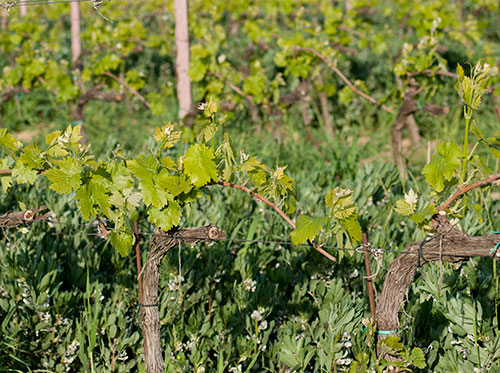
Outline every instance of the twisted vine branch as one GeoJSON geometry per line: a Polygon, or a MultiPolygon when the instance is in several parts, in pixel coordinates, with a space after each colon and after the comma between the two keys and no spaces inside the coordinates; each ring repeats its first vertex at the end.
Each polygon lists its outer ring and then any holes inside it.
{"type": "MultiPolygon", "coordinates": [[[[239,185],[227,182],[220,181],[214,183],[225,187],[229,187],[234,188],[249,194],[259,200],[263,202],[270,207],[275,211],[294,229],[296,228],[296,224],[275,204],[270,201],[260,194],[255,192],[244,186],[239,185]]],[[[336,262],[336,258],[327,252],[320,246],[314,242],[308,240],[308,245],[313,248],[332,261],[336,262]]]]}

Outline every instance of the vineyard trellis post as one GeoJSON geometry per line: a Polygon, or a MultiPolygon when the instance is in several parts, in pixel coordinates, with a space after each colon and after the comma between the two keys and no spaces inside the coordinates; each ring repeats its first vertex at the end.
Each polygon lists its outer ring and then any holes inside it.
{"type": "Polygon", "coordinates": [[[189,26],[188,11],[188,4],[187,0],[174,0],[175,29],[176,63],[175,64],[177,83],[177,93],[179,108],[179,118],[182,119],[190,112],[192,104],[191,81],[189,76],[190,58],[189,26]]]}

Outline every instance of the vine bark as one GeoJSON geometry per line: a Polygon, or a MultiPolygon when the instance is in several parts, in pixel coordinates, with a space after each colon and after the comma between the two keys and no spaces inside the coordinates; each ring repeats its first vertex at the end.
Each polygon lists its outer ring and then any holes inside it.
{"type": "Polygon", "coordinates": [[[160,265],[162,260],[171,248],[179,244],[195,244],[201,241],[213,241],[223,239],[227,236],[216,225],[209,225],[193,228],[184,228],[177,230],[172,230],[165,232],[156,227],[153,237],[151,238],[150,245],[144,269],[143,286],[142,292],[143,302],[141,306],[141,323],[144,346],[144,350],[145,368],[147,373],[163,373],[165,368],[160,340],[160,323],[158,303],[158,286],[160,275],[160,265]]]}
{"type": "MultiPolygon", "coordinates": [[[[399,312],[402,307],[410,285],[413,280],[415,272],[418,267],[434,261],[442,261],[454,263],[466,261],[473,257],[499,257],[499,253],[490,253],[500,239],[500,235],[478,236],[470,236],[466,233],[453,228],[447,219],[446,214],[438,214],[435,220],[437,226],[435,236],[430,240],[422,242],[415,242],[408,246],[391,264],[385,279],[380,297],[377,302],[376,315],[376,323],[379,330],[389,331],[396,330],[399,326],[399,312]]],[[[386,356],[380,356],[380,358],[391,358],[386,356]]],[[[382,339],[388,337],[383,335],[382,339]]]]}

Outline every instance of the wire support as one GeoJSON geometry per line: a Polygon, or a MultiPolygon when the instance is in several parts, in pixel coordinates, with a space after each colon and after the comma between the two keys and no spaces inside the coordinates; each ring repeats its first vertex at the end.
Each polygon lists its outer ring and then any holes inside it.
{"type": "MultiPolygon", "coordinates": [[[[261,240],[257,239],[253,240],[226,237],[212,241],[220,241],[238,243],[261,244],[279,246],[298,246],[309,247],[309,244],[294,244],[290,241],[270,240],[261,240]]],[[[126,233],[134,236],[136,235],[143,238],[150,237],[165,237],[178,239],[181,243],[182,239],[178,234],[142,232],[136,233],[129,231],[111,228],[107,228],[108,232],[114,231],[120,233],[126,233]]],[[[381,260],[380,255],[391,253],[399,255],[400,254],[412,255],[417,256],[417,260],[422,257],[422,253],[418,251],[399,250],[376,248],[370,246],[369,250],[373,255],[378,256],[378,260],[381,260]]],[[[45,220],[33,221],[33,224],[44,223],[50,225],[64,225],[74,227],[85,227],[93,229],[97,231],[100,227],[95,224],[83,224],[45,220]]],[[[360,247],[356,248],[332,246],[330,245],[321,245],[322,248],[333,251],[344,251],[361,252],[360,247]]],[[[426,252],[425,255],[437,255],[462,258],[470,258],[470,255],[450,254],[435,252],[426,252]]],[[[104,238],[102,232],[84,232],[83,235],[104,238]]],[[[206,236],[194,237],[191,236],[188,238],[203,241],[210,241],[206,236]]],[[[430,239],[429,238],[422,240],[423,244],[427,243],[430,239]]]]}
{"type": "Polygon", "coordinates": [[[35,5],[50,5],[54,4],[71,3],[90,2],[94,2],[91,0],[55,0],[51,1],[49,0],[45,1],[41,0],[20,0],[22,1],[10,2],[0,2],[0,5],[3,6],[6,4],[11,7],[14,7],[22,5],[28,6],[35,5]]]}

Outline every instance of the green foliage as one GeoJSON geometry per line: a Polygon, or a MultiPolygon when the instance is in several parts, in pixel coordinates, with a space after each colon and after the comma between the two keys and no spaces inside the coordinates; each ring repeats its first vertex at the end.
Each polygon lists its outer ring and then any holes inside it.
{"type": "Polygon", "coordinates": [[[404,371],[413,371],[412,367],[423,369],[426,367],[425,356],[423,352],[420,348],[416,348],[412,349],[411,353],[406,349],[400,341],[399,337],[395,336],[388,336],[380,341],[378,345],[381,351],[388,354],[399,357],[402,361],[390,361],[382,360],[381,365],[384,367],[392,366],[397,367],[404,371]]]}
{"type": "Polygon", "coordinates": [[[206,185],[211,180],[217,180],[217,168],[215,162],[213,161],[214,155],[212,151],[203,144],[193,144],[188,150],[183,160],[184,173],[189,176],[191,181],[195,187],[200,187],[206,185]]]}
{"type": "MultiPolygon", "coordinates": [[[[49,188],[60,194],[74,193],[83,217],[87,220],[99,215],[106,217],[113,223],[115,231],[110,235],[111,242],[124,257],[131,251],[133,241],[131,219],[142,201],[148,209],[148,221],[166,231],[180,224],[184,207],[202,196],[201,189],[213,183],[230,180],[234,175],[243,184],[254,183],[254,192],[283,204],[292,190],[293,180],[284,173],[286,167],[278,167],[273,170],[259,163],[255,157],[250,157],[241,152],[241,160],[237,162],[227,132],[214,154],[215,142],[220,124],[216,119],[217,105],[213,100],[199,106],[213,130],[209,137],[202,135],[201,142],[190,145],[185,153],[176,160],[170,157],[181,139],[181,132],[175,130],[171,123],[155,130],[154,137],[156,143],[148,155],[142,154],[129,161],[119,154],[112,159],[98,160],[92,155],[89,148],[80,144],[80,126],[69,126],[64,132],[57,131],[45,137],[48,147],[44,152],[34,145],[12,149],[17,140],[5,132],[3,148],[7,151],[13,150],[4,160],[6,167],[14,160],[16,165],[12,168],[12,179],[3,184],[6,190],[14,186],[11,182],[33,184],[39,175],[48,179],[49,188]],[[211,149],[204,142],[212,140],[211,149]]],[[[292,241],[297,244],[314,239],[327,221],[328,233],[334,232],[340,245],[344,242],[344,235],[355,242],[360,240],[361,230],[350,191],[336,188],[326,197],[326,203],[330,210],[329,217],[313,219],[301,215],[297,222],[297,228],[292,234],[292,241]]]]}
{"type": "MultiPolygon", "coordinates": [[[[374,247],[402,246],[422,238],[420,230],[406,228],[403,214],[423,228],[436,212],[436,206],[459,186],[499,170],[492,156],[500,158],[499,138],[484,89],[497,83],[483,63],[460,72],[457,89],[465,104],[466,134],[471,130],[481,146],[460,148],[452,143],[441,144],[424,173],[430,189],[414,171],[421,169],[418,158],[408,163],[415,179],[402,186],[392,165],[366,161],[385,152],[388,116],[360,98],[316,56],[297,48],[315,48],[360,90],[396,109],[406,86],[416,83],[422,88],[417,100],[449,103],[455,113],[450,85],[440,73],[476,56],[488,56],[484,63],[496,65],[498,2],[489,0],[462,4],[442,0],[407,2],[352,2],[349,10],[326,1],[272,1],[248,3],[190,1],[191,65],[195,102],[213,96],[201,108],[206,119],[195,118],[195,128],[176,131],[171,123],[157,128],[153,136],[157,144],[142,142],[151,132],[148,123],[164,123],[176,116],[172,5],[149,1],[110,4],[105,12],[115,23],[109,24],[82,6],[83,72],[71,65],[67,11],[64,6],[30,7],[28,18],[9,17],[8,31],[0,33],[0,90],[23,88],[27,95],[15,95],[1,106],[2,124],[13,130],[24,130],[27,123],[42,127],[41,134],[67,126],[70,106],[94,89],[114,91],[127,99],[119,103],[88,103],[86,127],[93,151],[79,146],[77,126],[49,135],[46,146],[22,145],[6,129],[0,129],[1,169],[13,172],[0,177],[4,210],[46,202],[64,221],[92,221],[98,214],[110,228],[110,242],[122,256],[129,253],[133,240],[131,223],[138,219],[145,230],[217,222],[233,237],[282,240],[289,233],[268,208],[260,212],[250,197],[222,191],[210,184],[224,181],[243,185],[267,197],[291,215],[298,204],[297,229],[290,234],[294,244],[315,238],[320,244],[355,245],[365,230],[374,247]],[[326,93],[336,137],[325,136],[323,113],[317,106],[319,93],[326,93]],[[150,101],[148,111],[106,73],[117,75],[150,101]],[[304,112],[312,121],[309,130],[325,154],[324,159],[306,142],[300,117],[304,112]],[[221,133],[216,100],[226,110],[228,130],[221,133]],[[269,122],[282,143],[270,141],[269,122]],[[111,128],[120,134],[120,139],[105,135],[111,128]]],[[[162,277],[162,341],[166,341],[167,371],[282,371],[285,366],[296,371],[364,371],[378,368],[367,337],[361,331],[361,319],[366,308],[362,277],[352,269],[362,266],[357,254],[330,268],[306,247],[291,248],[258,244],[219,243],[209,250],[182,248],[182,273],[177,274],[179,257],[169,258],[165,266],[174,275],[162,277]]],[[[96,371],[141,371],[139,332],[133,326],[137,317],[135,271],[102,241],[56,226],[48,232],[34,226],[31,246],[20,233],[2,254],[1,300],[2,338],[0,360],[8,370],[96,371]],[[47,295],[51,320],[47,322],[38,302],[47,295]],[[62,314],[70,320],[69,326],[57,322],[62,314]],[[27,282],[31,298],[23,296],[27,282]]],[[[445,265],[440,274],[431,265],[417,282],[405,312],[425,320],[419,327],[402,314],[404,345],[423,347],[427,368],[420,349],[394,345],[403,368],[442,371],[498,370],[498,350],[491,268],[476,260],[460,268],[445,265]]],[[[450,216],[459,218],[464,230],[471,234],[492,230],[497,206],[489,189],[477,190],[449,209],[450,216]]],[[[445,136],[456,142],[458,115],[439,121],[420,112],[414,113],[422,134],[429,140],[445,136]]],[[[385,255],[378,285],[382,286],[383,272],[392,258],[385,255]]]]}
{"type": "Polygon", "coordinates": [[[297,221],[297,228],[292,231],[290,235],[293,243],[296,244],[301,244],[307,241],[313,241],[316,237],[322,228],[323,224],[327,221],[327,218],[314,218],[308,217],[304,215],[300,215],[297,221]]]}
{"type": "Polygon", "coordinates": [[[438,192],[443,191],[445,181],[451,181],[455,173],[456,168],[460,165],[461,161],[460,157],[462,152],[461,148],[457,144],[444,142],[437,146],[437,154],[433,155],[431,163],[425,166],[422,172],[425,176],[429,184],[438,192]]]}

